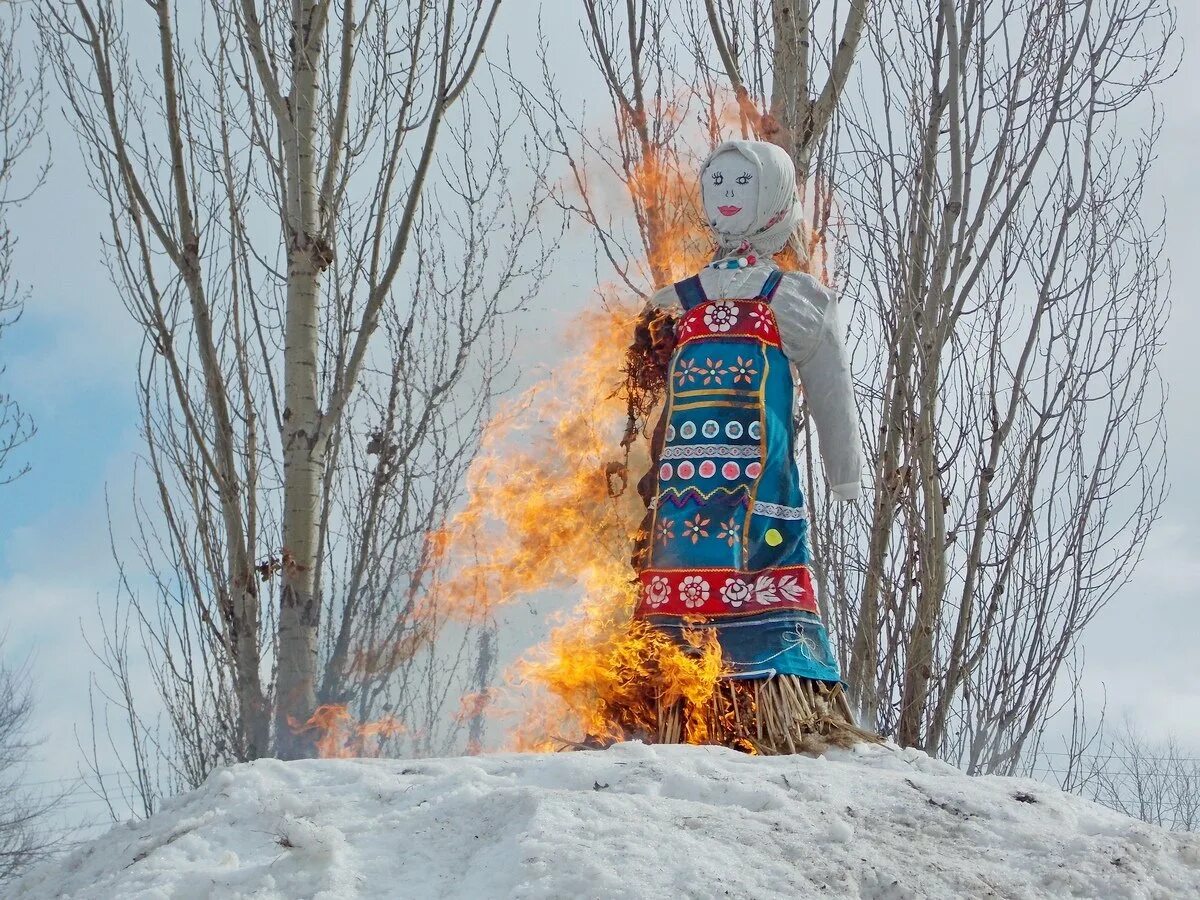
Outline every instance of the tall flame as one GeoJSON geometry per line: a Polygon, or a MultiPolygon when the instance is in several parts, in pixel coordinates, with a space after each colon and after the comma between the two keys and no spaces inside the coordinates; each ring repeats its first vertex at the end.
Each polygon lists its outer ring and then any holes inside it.
{"type": "MultiPolygon", "coordinates": [[[[646,441],[637,441],[623,460],[620,444],[627,418],[622,367],[643,300],[608,290],[599,309],[584,310],[566,325],[564,361],[546,371],[524,395],[507,405],[486,427],[479,453],[468,475],[466,504],[435,537],[436,549],[452,562],[450,574],[434,592],[440,607],[471,616],[545,589],[581,589],[582,598],[569,620],[558,623],[545,643],[519,662],[511,674],[523,690],[521,720],[513,741],[520,749],[542,749],[581,739],[604,742],[652,732],[660,704],[704,705],[722,674],[719,646],[713,637],[697,630],[683,648],[659,631],[631,619],[637,595],[630,546],[646,510],[633,484],[649,466],[646,441]]],[[[636,165],[625,187],[633,198],[647,240],[649,268],[661,278],[682,278],[711,258],[712,247],[699,210],[695,179],[665,155],[636,165]]],[[[686,737],[695,743],[705,740],[699,716],[686,737]]]]}

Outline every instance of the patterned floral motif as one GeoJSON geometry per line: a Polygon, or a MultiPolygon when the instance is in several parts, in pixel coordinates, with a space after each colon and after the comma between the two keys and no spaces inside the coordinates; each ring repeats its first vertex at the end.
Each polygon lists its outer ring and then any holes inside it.
{"type": "Polygon", "coordinates": [[[746,582],[738,578],[730,578],[721,589],[721,598],[730,607],[736,609],[747,603],[751,598],[751,588],[746,582]]]}
{"type": "Polygon", "coordinates": [[[737,337],[751,338],[768,346],[781,347],[780,338],[773,313],[766,304],[756,301],[722,299],[699,304],[687,312],[677,330],[677,348],[681,349],[694,340],[710,340],[714,338],[737,337]]]}
{"type": "MultiPolygon", "coordinates": [[[[808,568],[801,565],[749,573],[734,569],[704,569],[699,572],[684,570],[647,570],[642,573],[643,597],[648,598],[654,593],[655,604],[645,600],[641,607],[644,612],[652,610],[657,615],[741,616],[767,610],[798,610],[820,615],[808,568]],[[665,587],[655,580],[662,578],[668,583],[665,587]],[[668,594],[668,599],[660,600],[663,593],[668,594]]],[[[721,530],[715,537],[728,541],[731,525],[736,524],[731,516],[730,521],[721,523],[721,530]]]]}
{"type": "Polygon", "coordinates": [[[707,518],[702,518],[701,514],[697,512],[692,520],[685,520],[683,535],[686,538],[690,538],[693,544],[697,543],[700,537],[708,537],[708,532],[706,527],[711,520],[707,518]]]}
{"type": "Polygon", "coordinates": [[[674,527],[674,523],[669,519],[663,518],[658,520],[657,525],[657,540],[664,545],[675,538],[674,527]]]}
{"type": "Polygon", "coordinates": [[[678,387],[683,387],[687,384],[695,383],[695,378],[696,374],[699,370],[694,367],[694,360],[685,360],[681,359],[678,364],[675,371],[674,376],[678,387]]]}
{"type": "Polygon", "coordinates": [[[776,589],[776,579],[770,575],[762,575],[755,579],[753,587],[753,598],[755,603],[765,606],[780,602],[780,597],[776,589]]]}
{"type": "Polygon", "coordinates": [[[702,384],[720,386],[723,384],[723,377],[730,371],[724,367],[723,360],[718,360],[714,362],[711,358],[706,358],[703,366],[693,366],[692,371],[698,376],[703,376],[702,384]]]}
{"type": "Polygon", "coordinates": [[[670,599],[670,584],[667,578],[660,576],[655,576],[644,585],[644,599],[647,606],[654,608],[660,607],[670,599]]]}
{"type": "Polygon", "coordinates": [[[680,594],[686,606],[691,609],[698,609],[709,599],[710,591],[710,584],[700,576],[688,576],[683,579],[680,586],[680,594]]]}
{"type": "Polygon", "coordinates": [[[728,371],[733,374],[733,383],[737,384],[743,381],[748,384],[752,383],[753,376],[758,374],[758,370],[753,367],[754,362],[753,358],[743,359],[739,356],[736,363],[730,366],[728,371]]]}
{"type": "Polygon", "coordinates": [[[736,304],[729,300],[718,300],[710,304],[704,315],[704,322],[710,332],[717,333],[727,332],[738,322],[738,309],[736,304]]]}
{"type": "Polygon", "coordinates": [[[726,541],[728,546],[733,547],[738,536],[739,529],[736,517],[730,516],[729,520],[720,524],[721,530],[717,533],[717,538],[726,541]]]}
{"type": "Polygon", "coordinates": [[[806,589],[794,575],[785,575],[780,577],[775,581],[776,593],[781,601],[788,602],[799,602],[804,596],[806,589]]]}
{"type": "Polygon", "coordinates": [[[749,310],[749,322],[753,331],[769,332],[771,327],[770,315],[766,307],[762,304],[756,304],[749,310]]]}

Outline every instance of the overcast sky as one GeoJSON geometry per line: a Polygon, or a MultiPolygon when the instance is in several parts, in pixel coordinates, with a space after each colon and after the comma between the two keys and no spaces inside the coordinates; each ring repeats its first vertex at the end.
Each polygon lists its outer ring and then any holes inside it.
{"type": "MultiPolygon", "coordinates": [[[[33,291],[25,317],[0,346],[7,387],[36,419],[39,433],[27,452],[33,471],[0,494],[0,629],[9,629],[9,654],[33,653],[38,695],[37,730],[47,738],[47,757],[35,774],[51,777],[76,771],[75,725],[86,717],[89,656],[80,625],[94,628],[97,612],[114,598],[115,571],[109,547],[109,513],[119,544],[129,532],[133,463],[139,448],[133,390],[140,339],[103,268],[98,237],[105,230],[104,210],[86,182],[78,149],[53,96],[48,128],[54,146],[53,169],[43,190],[12,218],[19,239],[17,274],[33,291]]],[[[1176,734],[1200,756],[1200,693],[1195,644],[1200,631],[1200,494],[1192,469],[1200,428],[1196,387],[1200,377],[1200,311],[1194,298],[1200,283],[1199,229],[1190,209],[1200,198],[1200,169],[1194,160],[1200,143],[1200,61],[1186,56],[1181,73],[1157,94],[1167,116],[1150,194],[1163,198],[1168,214],[1167,250],[1172,264],[1174,312],[1160,366],[1172,392],[1168,407],[1171,492],[1161,521],[1152,533],[1144,561],[1127,593],[1103,612],[1086,637],[1085,691],[1093,700],[1107,694],[1110,715],[1131,711],[1145,731],[1155,735],[1176,734]]],[[[591,300],[591,258],[559,258],[555,279],[525,320],[525,339],[543,346],[568,314],[591,300]]],[[[549,5],[546,30],[563,37],[565,56],[582,53],[581,39],[565,2],[549,5]]],[[[519,50],[529,48],[526,4],[509,3],[502,23],[519,50]]],[[[598,98],[577,67],[564,66],[559,87],[569,95],[598,98]]],[[[1179,3],[1181,31],[1188,44],[1200,37],[1200,3],[1179,3]]],[[[537,616],[528,618],[529,637],[531,643],[538,638],[537,616]]],[[[35,53],[26,34],[26,53],[35,53]]]]}

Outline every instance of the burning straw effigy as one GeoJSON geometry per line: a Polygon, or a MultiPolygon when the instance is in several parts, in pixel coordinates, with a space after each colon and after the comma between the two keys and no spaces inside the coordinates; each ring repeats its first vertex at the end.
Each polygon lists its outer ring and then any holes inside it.
{"type": "Polygon", "coordinates": [[[808,274],[783,272],[771,261],[793,234],[800,219],[794,169],[785,151],[764,142],[732,141],[719,146],[701,169],[702,205],[719,242],[718,258],[698,274],[656,293],[639,321],[627,363],[628,444],[660,393],[666,397],[650,443],[651,468],[638,486],[646,507],[633,558],[640,588],[635,619],[693,657],[719,657],[720,674],[702,696],[683,696],[668,679],[646,674],[655,699],[649,738],[662,743],[715,743],[766,754],[809,752],[878,738],[855,726],[810,576],[809,516],[797,466],[794,415],[797,388],[802,384],[818,433],[832,495],[839,501],[854,501],[859,496],[862,458],[850,372],[833,295],[808,274]]]}

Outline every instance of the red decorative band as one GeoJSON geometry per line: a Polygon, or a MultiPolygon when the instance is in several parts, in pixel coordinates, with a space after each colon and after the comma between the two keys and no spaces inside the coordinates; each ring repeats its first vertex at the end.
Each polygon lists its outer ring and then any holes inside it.
{"type": "Polygon", "coordinates": [[[637,617],[658,615],[720,617],[743,616],[774,610],[795,609],[820,614],[807,565],[769,569],[756,573],[727,568],[695,569],[647,569],[640,574],[641,596],[636,613],[637,617]]]}
{"type": "Polygon", "coordinates": [[[780,339],[774,315],[768,303],[758,300],[741,300],[722,299],[705,301],[686,313],[677,332],[677,346],[681,346],[693,340],[720,338],[754,339],[776,347],[780,347],[780,339]]]}

